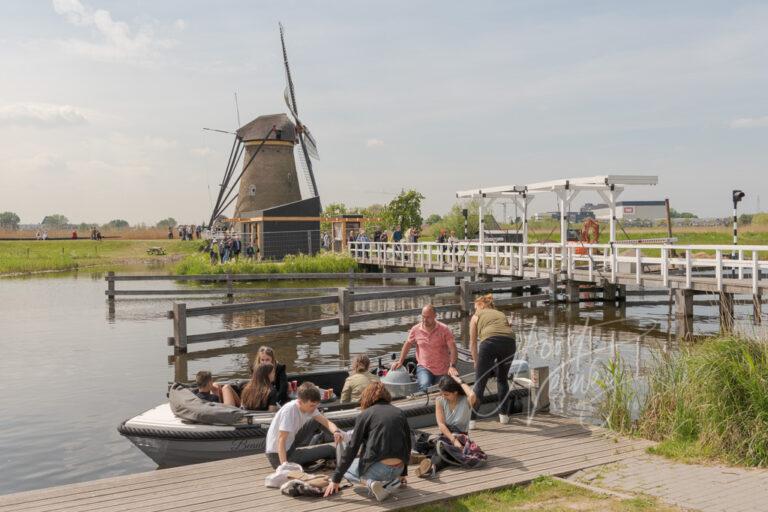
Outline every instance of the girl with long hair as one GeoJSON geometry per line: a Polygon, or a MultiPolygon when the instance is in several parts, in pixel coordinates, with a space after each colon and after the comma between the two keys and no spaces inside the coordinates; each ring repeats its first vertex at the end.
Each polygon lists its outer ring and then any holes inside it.
{"type": "Polygon", "coordinates": [[[271,364],[267,363],[256,366],[250,381],[243,389],[241,396],[241,406],[246,409],[273,412],[277,410],[277,393],[272,384],[275,372],[275,367],[271,364]]]}
{"type": "Polygon", "coordinates": [[[270,364],[274,367],[275,375],[272,385],[275,389],[278,404],[283,405],[289,401],[288,392],[288,382],[285,365],[278,362],[274,351],[270,346],[262,346],[257,350],[254,367],[264,364],[270,364]]]}

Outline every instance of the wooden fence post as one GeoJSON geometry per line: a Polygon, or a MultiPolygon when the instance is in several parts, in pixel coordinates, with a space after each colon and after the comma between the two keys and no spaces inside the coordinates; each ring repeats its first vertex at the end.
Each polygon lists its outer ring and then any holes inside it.
{"type": "Polygon", "coordinates": [[[465,280],[460,283],[460,309],[463,316],[467,316],[470,314],[473,295],[472,291],[470,287],[470,282],[465,280]]]}
{"type": "Polygon", "coordinates": [[[226,295],[229,299],[233,298],[234,293],[233,292],[233,286],[232,275],[228,273],[227,276],[227,284],[226,282],[227,290],[227,295],[226,295]]]}
{"type": "Polygon", "coordinates": [[[538,411],[547,409],[549,406],[549,367],[540,367],[532,369],[530,373],[531,381],[531,387],[529,393],[529,416],[538,411]]]}
{"type": "Polygon", "coordinates": [[[187,353],[187,328],[186,303],[174,303],[173,308],[173,321],[174,343],[175,352],[178,354],[183,354],[187,353]]]}
{"type": "Polygon", "coordinates": [[[350,314],[353,304],[350,291],[346,288],[339,288],[338,293],[338,303],[339,325],[339,332],[350,331],[350,314]]]}
{"type": "Polygon", "coordinates": [[[557,301],[557,275],[553,269],[550,275],[550,285],[549,283],[551,299],[552,304],[555,304],[557,301]]]}
{"type": "Polygon", "coordinates": [[[108,300],[112,302],[116,299],[114,293],[115,291],[115,283],[114,278],[115,274],[114,271],[109,271],[107,274],[108,291],[107,289],[108,300]]]}

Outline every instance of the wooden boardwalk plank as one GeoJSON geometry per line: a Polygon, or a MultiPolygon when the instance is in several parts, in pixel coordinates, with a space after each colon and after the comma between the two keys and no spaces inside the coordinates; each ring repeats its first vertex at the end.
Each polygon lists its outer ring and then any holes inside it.
{"type": "Polygon", "coordinates": [[[496,488],[527,481],[541,474],[563,474],[600,464],[622,460],[643,451],[648,443],[634,440],[612,439],[601,429],[587,425],[580,425],[579,421],[540,414],[529,424],[521,417],[517,417],[507,426],[491,421],[481,421],[472,436],[489,455],[488,465],[476,470],[446,469],[434,480],[423,480],[411,477],[407,488],[401,489],[391,500],[378,504],[350,489],[329,500],[302,500],[282,496],[277,490],[264,488],[262,479],[272,471],[263,454],[95,481],[9,495],[0,497],[0,512],[42,512],[65,511],[73,512],[192,511],[291,510],[326,510],[394,509],[451,498],[480,490],[496,488]]]}

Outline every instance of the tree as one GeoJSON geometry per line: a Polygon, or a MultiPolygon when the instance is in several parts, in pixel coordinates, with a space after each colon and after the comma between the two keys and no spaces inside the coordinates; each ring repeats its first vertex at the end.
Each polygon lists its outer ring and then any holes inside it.
{"type": "Polygon", "coordinates": [[[425,222],[428,225],[432,225],[437,223],[441,221],[442,219],[441,215],[435,214],[430,214],[432,215],[428,216],[425,222]]]}
{"type": "Polygon", "coordinates": [[[391,229],[399,225],[404,230],[411,228],[420,228],[423,222],[421,214],[421,203],[424,198],[422,194],[415,190],[402,190],[400,194],[387,204],[383,213],[383,217],[385,224],[391,229]]]}
{"type": "Polygon", "coordinates": [[[125,220],[121,219],[115,219],[110,221],[104,225],[104,229],[124,229],[129,227],[129,223],[125,220]]]}
{"type": "Polygon", "coordinates": [[[454,231],[459,239],[465,238],[464,227],[465,222],[463,212],[465,208],[468,210],[468,217],[467,222],[468,232],[465,237],[471,239],[477,237],[479,226],[479,208],[480,204],[478,200],[473,199],[465,205],[457,203],[454,204],[448,214],[442,217],[442,219],[433,226],[433,232],[437,233],[441,229],[445,229],[447,233],[454,231]]]}
{"type": "Polygon", "coordinates": [[[13,212],[8,211],[0,213],[0,228],[12,230],[17,230],[20,220],[19,216],[13,212]]]}
{"type": "Polygon", "coordinates": [[[336,217],[347,213],[347,207],[342,203],[331,203],[327,204],[322,213],[322,217],[336,217]]]}
{"type": "Polygon", "coordinates": [[[679,212],[673,208],[670,208],[670,218],[698,218],[695,214],[688,212],[679,212]]]}
{"type": "Polygon", "coordinates": [[[48,228],[63,228],[68,226],[69,222],[68,218],[63,215],[59,214],[51,214],[53,215],[48,215],[42,220],[41,224],[48,228]]]}
{"type": "Polygon", "coordinates": [[[159,228],[165,228],[167,229],[168,227],[172,228],[176,226],[177,222],[174,218],[170,217],[157,222],[156,227],[159,228]]]}

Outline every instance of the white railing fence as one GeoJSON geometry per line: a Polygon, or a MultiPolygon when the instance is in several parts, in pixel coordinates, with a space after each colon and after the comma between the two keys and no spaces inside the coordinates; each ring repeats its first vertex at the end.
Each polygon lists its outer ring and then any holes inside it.
{"type": "Polygon", "coordinates": [[[543,277],[554,272],[565,272],[569,278],[586,273],[588,281],[604,280],[616,284],[618,275],[633,275],[637,284],[641,284],[645,277],[661,278],[663,286],[668,286],[670,278],[685,282],[677,286],[690,289],[695,276],[714,277],[718,290],[722,290],[724,281],[737,280],[744,284],[750,283],[754,295],[759,294],[761,274],[768,273],[768,246],[694,245],[583,244],[573,242],[565,246],[557,243],[508,243],[463,241],[455,243],[420,242],[416,243],[398,242],[349,242],[349,252],[358,262],[389,266],[412,267],[428,270],[466,271],[475,269],[498,275],[543,277]]]}

